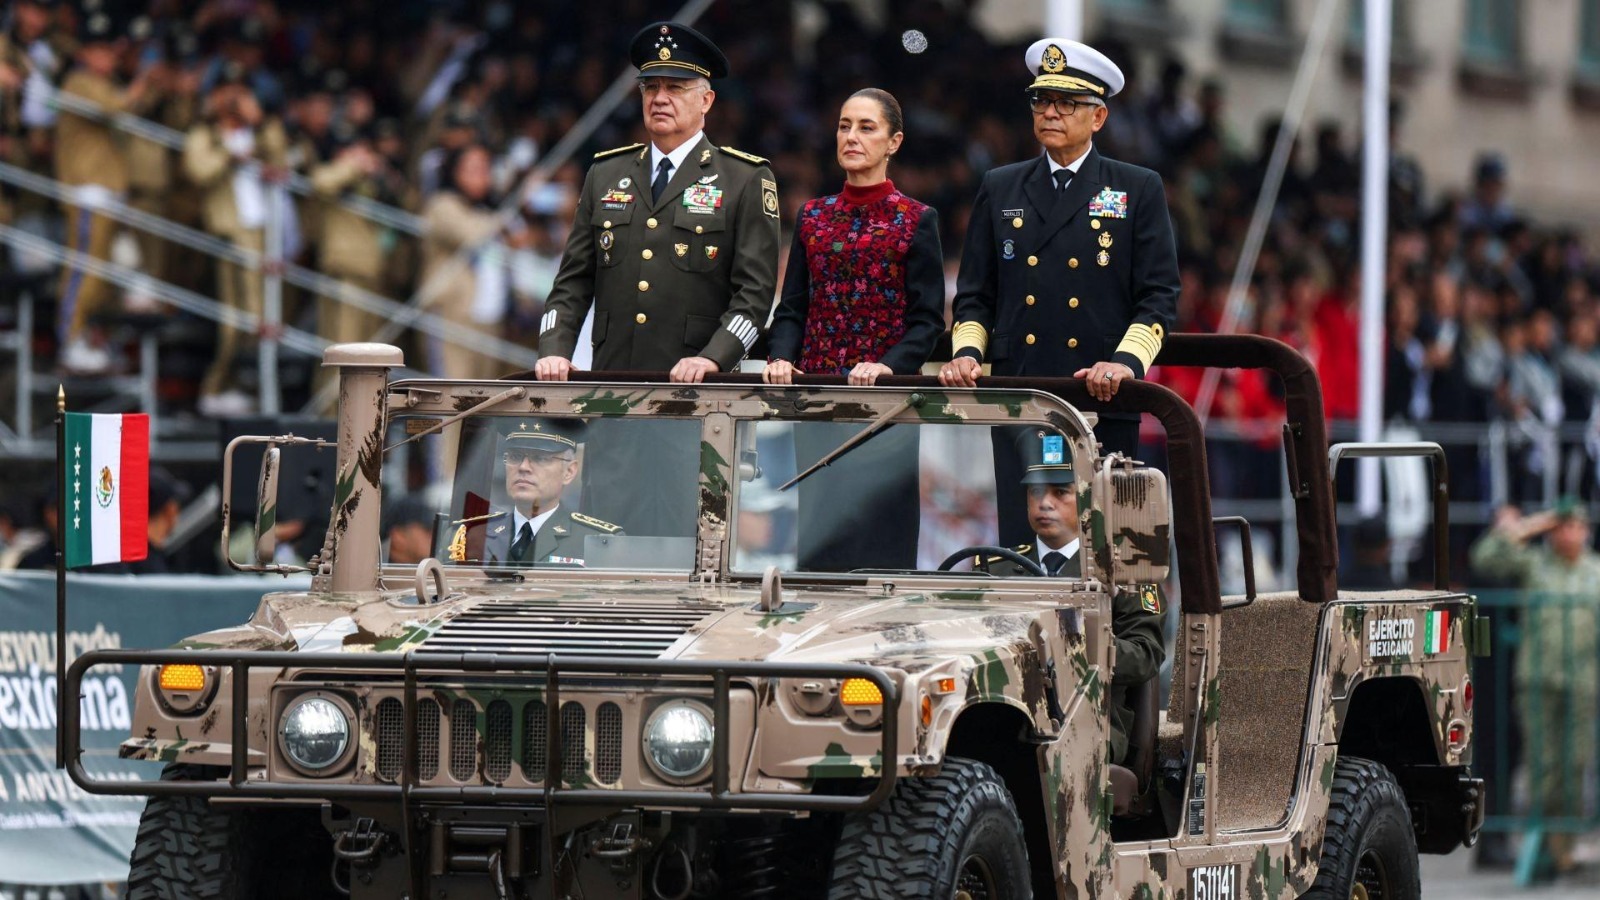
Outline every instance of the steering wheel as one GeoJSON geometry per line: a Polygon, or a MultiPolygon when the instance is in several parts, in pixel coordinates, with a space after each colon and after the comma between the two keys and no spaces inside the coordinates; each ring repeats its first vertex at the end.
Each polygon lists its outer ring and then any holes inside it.
{"type": "Polygon", "coordinates": [[[998,556],[1020,566],[1029,574],[1036,577],[1045,577],[1047,574],[1044,568],[1038,563],[1009,548],[992,545],[976,545],[963,548],[950,555],[938,567],[938,571],[949,571],[963,558],[984,554],[998,556]]]}

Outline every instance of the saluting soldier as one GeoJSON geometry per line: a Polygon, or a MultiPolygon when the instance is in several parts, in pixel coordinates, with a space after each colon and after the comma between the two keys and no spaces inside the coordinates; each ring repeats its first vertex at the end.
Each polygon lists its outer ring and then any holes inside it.
{"type": "Polygon", "coordinates": [[[487,565],[584,565],[584,543],[586,536],[622,534],[622,529],[617,525],[561,507],[561,494],[578,474],[577,456],[581,426],[540,420],[520,424],[503,441],[505,503],[496,503],[485,513],[477,512],[469,501],[448,552],[453,562],[477,562],[487,565]]]}
{"type": "MultiPolygon", "coordinates": [[[[1022,463],[1028,522],[1035,540],[1015,546],[1014,551],[1040,565],[1048,576],[1074,578],[1082,576],[1082,545],[1073,462],[1062,435],[1041,428],[1018,429],[1015,448],[1022,463]]],[[[1112,605],[1112,629],[1117,651],[1110,695],[1112,763],[1121,763],[1125,757],[1134,714],[1126,699],[1130,690],[1157,676],[1165,655],[1163,636],[1164,601],[1159,585],[1143,584],[1116,592],[1112,605]]],[[[976,567],[995,576],[1020,576],[1033,574],[1013,561],[996,555],[975,561],[976,567]]]]}
{"type": "Polygon", "coordinates": [[[727,58],[709,39],[685,25],[660,21],[638,32],[629,51],[637,68],[649,145],[636,144],[599,153],[585,181],[576,218],[540,325],[538,379],[566,380],[582,322],[593,303],[593,366],[603,370],[668,371],[675,382],[701,382],[706,374],[731,370],[746,356],[765,325],[775,296],[779,225],[776,183],[765,159],[714,144],[704,134],[705,119],[716,97],[710,80],[727,76],[727,58]]]}
{"type": "MultiPolygon", "coordinates": [[[[994,374],[1085,377],[1091,396],[1109,401],[1123,381],[1144,377],[1174,320],[1180,283],[1173,234],[1161,178],[1151,170],[1101,157],[1092,142],[1108,117],[1107,100],[1122,89],[1125,77],[1112,61],[1086,44],[1050,37],[1029,46],[1024,59],[1032,80],[1027,90],[1035,135],[1045,151],[1039,158],[991,170],[982,181],[971,216],[954,300],[953,359],[940,369],[945,386],[974,386],[986,360],[994,374]]],[[[1094,431],[1105,452],[1137,453],[1138,417],[1102,415],[1094,431]]],[[[996,436],[996,483],[1013,483],[1016,470],[1008,439],[996,436]]],[[[1020,511],[1003,498],[1000,508],[1003,539],[1019,534],[1020,511]]]]}

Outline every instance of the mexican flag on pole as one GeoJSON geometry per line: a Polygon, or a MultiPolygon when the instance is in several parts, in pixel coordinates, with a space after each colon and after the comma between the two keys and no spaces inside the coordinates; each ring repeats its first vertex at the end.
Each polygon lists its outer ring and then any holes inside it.
{"type": "Polygon", "coordinates": [[[65,413],[65,443],[62,449],[66,495],[62,503],[65,565],[70,568],[107,563],[145,560],[148,550],[149,419],[147,414],[99,414],[65,413]]]}

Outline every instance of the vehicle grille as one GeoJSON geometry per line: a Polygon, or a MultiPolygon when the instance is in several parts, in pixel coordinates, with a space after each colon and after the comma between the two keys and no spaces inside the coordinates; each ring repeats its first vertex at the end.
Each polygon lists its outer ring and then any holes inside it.
{"type": "MultiPolygon", "coordinates": [[[[455,782],[472,783],[480,779],[498,785],[519,781],[542,785],[548,772],[548,706],[541,700],[495,699],[482,708],[473,699],[459,698],[449,703],[447,772],[455,782]]],[[[618,783],[622,776],[625,747],[623,710],[614,702],[599,703],[592,716],[589,703],[570,699],[561,705],[562,781],[578,785],[588,780],[607,785],[618,783]],[[588,728],[592,717],[596,727],[588,728]]],[[[375,707],[373,729],[377,741],[375,771],[379,779],[393,783],[400,778],[404,756],[403,705],[396,697],[383,698],[375,707]]],[[[441,762],[441,707],[433,699],[418,699],[418,776],[424,783],[438,778],[441,762]]]]}
{"type": "Polygon", "coordinates": [[[449,621],[421,645],[428,650],[538,654],[549,653],[617,658],[657,659],[694,626],[712,612],[713,608],[670,607],[655,603],[576,604],[568,602],[524,599],[488,601],[449,621]]]}

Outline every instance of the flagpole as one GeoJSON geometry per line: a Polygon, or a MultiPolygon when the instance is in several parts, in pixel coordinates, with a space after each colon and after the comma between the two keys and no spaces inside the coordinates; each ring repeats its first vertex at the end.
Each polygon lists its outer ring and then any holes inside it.
{"type": "Polygon", "coordinates": [[[68,498],[65,457],[65,421],[66,399],[63,385],[58,385],[56,427],[57,501],[56,546],[56,682],[57,707],[56,734],[56,769],[65,768],[67,754],[62,726],[66,708],[66,631],[67,627],[66,600],[65,527],[68,498]]]}

